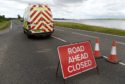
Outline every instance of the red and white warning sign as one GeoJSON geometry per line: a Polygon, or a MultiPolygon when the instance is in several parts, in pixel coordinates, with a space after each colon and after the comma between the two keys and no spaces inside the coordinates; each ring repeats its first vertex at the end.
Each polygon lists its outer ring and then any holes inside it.
{"type": "Polygon", "coordinates": [[[84,42],[76,43],[68,45],[60,46],[58,47],[58,51],[60,62],[63,75],[64,80],[65,79],[81,73],[92,69],[95,68],[96,68],[96,62],[94,57],[93,54],[91,46],[91,44],[88,40],[87,42],[84,42]]]}

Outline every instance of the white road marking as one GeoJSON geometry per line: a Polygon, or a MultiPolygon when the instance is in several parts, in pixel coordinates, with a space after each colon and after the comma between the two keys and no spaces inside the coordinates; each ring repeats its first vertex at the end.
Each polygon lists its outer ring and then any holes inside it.
{"type": "Polygon", "coordinates": [[[111,36],[120,37],[125,38],[125,36],[121,36],[109,34],[106,33],[96,32],[84,30],[81,31],[84,31],[94,33],[106,35],[111,36]]]}
{"type": "Polygon", "coordinates": [[[10,28],[11,30],[13,26],[12,21],[11,19],[11,23],[10,28]]]}
{"type": "MultiPolygon", "coordinates": [[[[94,30],[94,32],[92,31],[82,30],[78,29],[66,28],[68,29],[75,30],[88,32],[92,33],[103,34],[104,35],[113,36],[125,38],[125,36],[121,36],[109,34],[99,32],[95,32],[94,30]]],[[[64,28],[66,27],[61,27],[64,28]]]]}
{"type": "Polygon", "coordinates": [[[50,36],[52,37],[63,42],[68,42],[65,40],[55,36],[50,36]]]}
{"type": "Polygon", "coordinates": [[[107,56],[103,56],[103,58],[107,59],[108,57],[107,56]]]}
{"type": "MultiPolygon", "coordinates": [[[[72,32],[72,34],[75,34],[85,36],[93,38],[98,38],[98,37],[85,34],[83,34],[76,32],[72,32]]],[[[125,45],[125,43],[123,42],[117,41],[118,44],[125,45]]]]}
{"type": "MultiPolygon", "coordinates": [[[[119,62],[119,64],[125,66],[125,63],[121,62],[119,62]]],[[[103,56],[103,58],[107,59],[108,57],[107,56],[103,56]]]]}
{"type": "Polygon", "coordinates": [[[39,53],[43,53],[51,51],[51,49],[45,49],[37,51],[39,53]]]}
{"type": "Polygon", "coordinates": [[[117,41],[118,45],[119,44],[125,45],[125,43],[123,42],[121,42],[117,41]]]}
{"type": "Polygon", "coordinates": [[[58,31],[63,31],[64,33],[64,30],[58,29],[54,29],[58,31]]]}
{"type": "Polygon", "coordinates": [[[72,32],[72,34],[75,34],[85,36],[93,38],[97,38],[98,37],[94,36],[83,34],[76,32],[72,32]]]}
{"type": "Polygon", "coordinates": [[[125,63],[121,62],[118,63],[122,65],[125,66],[125,63]]]}

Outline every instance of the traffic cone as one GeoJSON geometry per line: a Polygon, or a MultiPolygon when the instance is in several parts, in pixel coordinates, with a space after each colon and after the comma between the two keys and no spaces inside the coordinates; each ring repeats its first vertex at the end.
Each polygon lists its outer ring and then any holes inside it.
{"type": "Polygon", "coordinates": [[[119,59],[117,55],[116,42],[117,41],[113,41],[112,46],[111,53],[112,54],[108,56],[107,61],[111,62],[112,63],[118,63],[119,61],[119,59]]]}
{"type": "Polygon", "coordinates": [[[94,54],[95,58],[101,58],[102,57],[101,54],[99,44],[100,43],[99,38],[96,38],[96,41],[94,54]]]}

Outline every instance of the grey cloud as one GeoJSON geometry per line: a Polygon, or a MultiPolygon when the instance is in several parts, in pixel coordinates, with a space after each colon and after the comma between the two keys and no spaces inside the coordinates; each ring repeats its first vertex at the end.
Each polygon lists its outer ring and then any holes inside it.
{"type": "Polygon", "coordinates": [[[85,1],[89,1],[87,0],[53,0],[54,4],[60,7],[62,7],[74,4],[75,5],[76,4],[83,3],[85,1]]]}
{"type": "Polygon", "coordinates": [[[0,13],[2,10],[2,14],[6,14],[8,16],[16,16],[18,14],[23,14],[24,10],[24,8],[28,5],[26,4],[33,3],[46,4],[50,5],[51,8],[53,12],[52,12],[55,17],[58,17],[63,18],[61,17],[68,18],[81,18],[79,19],[84,18],[103,18],[107,17],[108,18],[112,17],[116,18],[125,17],[125,10],[124,12],[125,4],[124,6],[125,2],[124,0],[0,0],[1,5],[0,6],[0,13]],[[11,8],[11,12],[10,10],[11,8]],[[18,12],[15,12],[16,11],[18,12]]]}
{"type": "Polygon", "coordinates": [[[53,4],[51,2],[43,0],[12,0],[14,1],[27,4],[53,4]]]}
{"type": "Polygon", "coordinates": [[[56,2],[65,3],[80,3],[84,1],[87,1],[85,0],[55,0],[56,2]]]}
{"type": "Polygon", "coordinates": [[[59,9],[61,12],[63,10],[67,12],[70,12],[69,7],[71,7],[71,5],[76,6],[78,5],[76,4],[80,4],[84,2],[85,1],[89,1],[87,0],[53,0],[54,2],[53,6],[55,9],[59,9]]]}

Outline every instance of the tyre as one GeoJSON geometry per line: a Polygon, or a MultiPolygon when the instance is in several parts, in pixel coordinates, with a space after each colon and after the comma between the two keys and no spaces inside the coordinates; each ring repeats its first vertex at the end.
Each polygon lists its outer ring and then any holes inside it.
{"type": "Polygon", "coordinates": [[[32,35],[28,34],[27,33],[27,38],[30,39],[32,38],[32,35]]]}
{"type": "Polygon", "coordinates": [[[44,37],[48,37],[47,38],[51,37],[51,34],[49,34],[44,37]]]}
{"type": "Polygon", "coordinates": [[[27,31],[23,30],[23,33],[26,34],[26,32],[27,31]]]}

